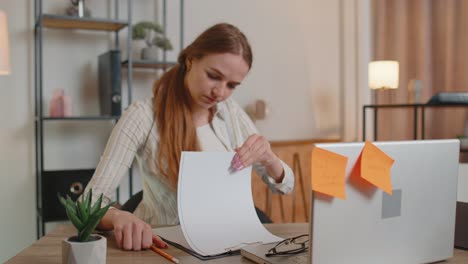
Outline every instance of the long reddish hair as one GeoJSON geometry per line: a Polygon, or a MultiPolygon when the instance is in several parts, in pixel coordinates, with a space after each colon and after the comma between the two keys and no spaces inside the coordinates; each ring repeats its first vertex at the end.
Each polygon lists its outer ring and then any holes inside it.
{"type": "Polygon", "coordinates": [[[200,151],[200,146],[196,134],[196,128],[193,122],[191,112],[191,99],[190,94],[184,83],[187,70],[187,62],[193,59],[200,59],[205,56],[211,54],[228,53],[241,55],[250,68],[252,64],[253,58],[251,48],[245,35],[235,26],[225,23],[220,23],[209,28],[200,35],[178,55],[178,64],[162,75],[160,79],[154,83],[154,117],[157,123],[157,128],[160,136],[157,157],[157,166],[161,174],[167,179],[170,186],[176,188],[177,184],[179,164],[180,163],[181,151],[200,151]]]}

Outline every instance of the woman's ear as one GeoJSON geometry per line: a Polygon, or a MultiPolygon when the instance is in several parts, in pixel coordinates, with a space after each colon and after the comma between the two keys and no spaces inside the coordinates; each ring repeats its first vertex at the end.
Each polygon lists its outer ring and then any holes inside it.
{"type": "Polygon", "coordinates": [[[191,70],[192,64],[192,60],[191,58],[187,58],[186,61],[186,68],[187,70],[185,71],[189,72],[191,70]]]}

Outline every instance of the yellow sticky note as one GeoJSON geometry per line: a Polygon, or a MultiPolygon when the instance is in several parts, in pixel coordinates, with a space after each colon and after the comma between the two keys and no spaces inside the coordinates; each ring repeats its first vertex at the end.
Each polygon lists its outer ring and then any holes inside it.
{"type": "Polygon", "coordinates": [[[360,166],[361,177],[369,182],[392,196],[391,168],[394,162],[394,160],[380,149],[370,142],[366,141],[360,157],[361,162],[360,166]]]}
{"type": "Polygon", "coordinates": [[[312,185],[312,190],[325,194],[346,200],[345,183],[345,174],[348,157],[343,156],[317,147],[312,150],[311,165],[311,171],[312,175],[311,179],[312,185]]]}

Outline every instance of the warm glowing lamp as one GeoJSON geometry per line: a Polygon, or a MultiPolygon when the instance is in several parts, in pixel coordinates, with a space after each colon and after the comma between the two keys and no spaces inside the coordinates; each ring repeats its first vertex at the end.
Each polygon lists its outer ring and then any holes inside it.
{"type": "Polygon", "coordinates": [[[6,75],[10,74],[10,60],[9,53],[8,34],[8,30],[7,17],[5,13],[1,9],[0,12],[0,75],[6,75]]]}
{"type": "Polygon", "coordinates": [[[374,61],[369,63],[369,87],[372,89],[394,89],[398,88],[399,80],[399,63],[396,61],[374,61]]]}

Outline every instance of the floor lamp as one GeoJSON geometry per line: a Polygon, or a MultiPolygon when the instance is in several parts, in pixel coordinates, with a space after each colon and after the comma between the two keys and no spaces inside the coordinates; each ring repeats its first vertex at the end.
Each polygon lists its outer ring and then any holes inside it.
{"type": "Polygon", "coordinates": [[[377,104],[377,90],[381,91],[391,89],[397,89],[399,82],[399,63],[396,61],[373,61],[369,63],[368,72],[369,82],[369,86],[374,92],[374,104],[377,104]]]}
{"type": "Polygon", "coordinates": [[[0,10],[0,75],[6,75],[10,74],[10,60],[9,53],[8,32],[8,28],[7,17],[4,11],[0,10]]]}

